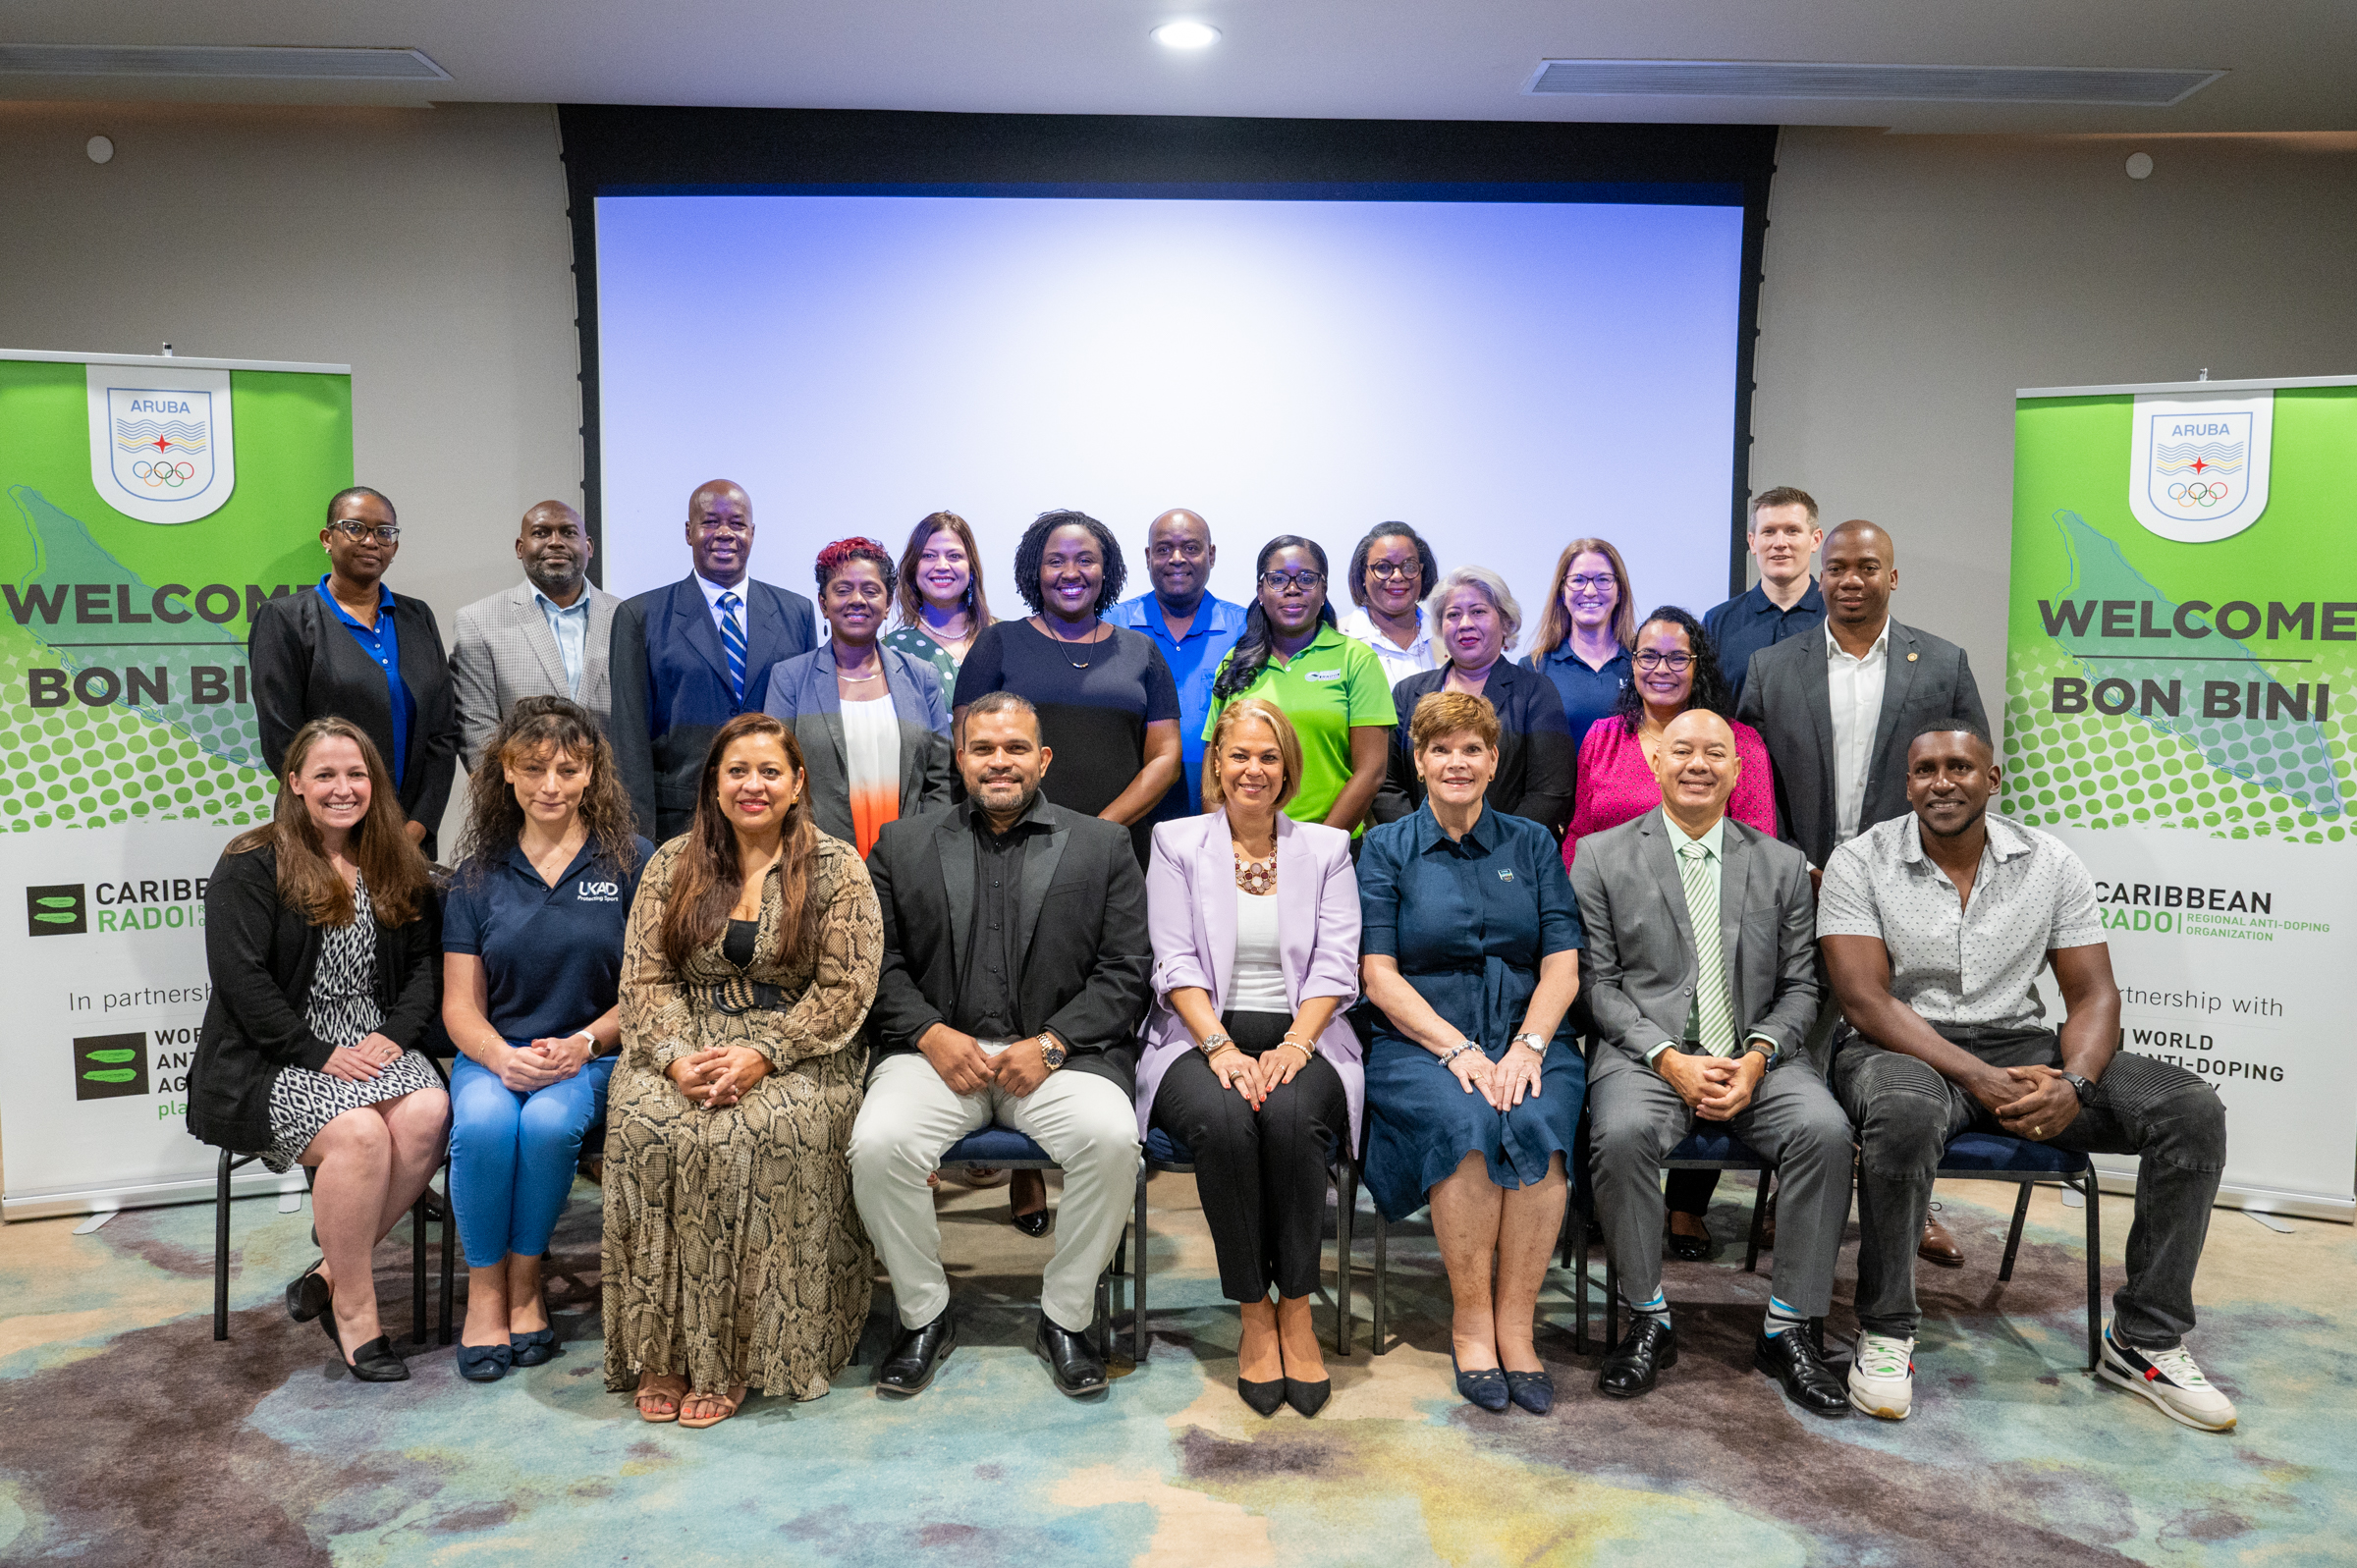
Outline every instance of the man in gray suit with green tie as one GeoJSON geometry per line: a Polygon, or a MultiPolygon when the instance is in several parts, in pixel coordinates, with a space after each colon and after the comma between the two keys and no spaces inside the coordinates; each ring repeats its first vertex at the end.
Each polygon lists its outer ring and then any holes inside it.
{"type": "Polygon", "coordinates": [[[1729,1131],[1776,1169],[1781,1209],[1772,1296],[1754,1359],[1805,1411],[1832,1418],[1848,1413],[1846,1389],[1826,1366],[1813,1323],[1830,1310],[1833,1271],[1850,1196],[1851,1125],[1801,1048],[1819,1005],[1814,954],[1815,907],[1805,860],[1796,849],[1725,815],[1740,770],[1731,730],[1719,714],[1693,708],[1670,724],[1655,754],[1663,807],[1580,841],[1571,876],[1587,939],[1582,976],[1598,1038],[1590,1057],[1591,1175],[1611,1256],[1632,1316],[1629,1333],[1602,1366],[1599,1390],[1623,1399],[1647,1392],[1677,1356],[1676,1336],[1661,1283],[1664,1219],[1662,1162],[1699,1127],[1729,1131]]]}
{"type": "Polygon", "coordinates": [[[608,648],[614,612],[622,601],[585,580],[594,547],[576,509],[548,499],[524,513],[514,549],[526,578],[459,611],[449,668],[461,730],[461,760],[471,771],[503,719],[524,696],[550,695],[574,699],[604,724],[611,708],[608,648]]]}

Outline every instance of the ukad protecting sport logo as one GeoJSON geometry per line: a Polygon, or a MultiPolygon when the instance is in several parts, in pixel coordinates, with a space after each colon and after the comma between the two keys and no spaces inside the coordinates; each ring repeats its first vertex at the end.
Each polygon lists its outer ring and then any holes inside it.
{"type": "Polygon", "coordinates": [[[2135,398],[2129,480],[2130,511],[2138,522],[2154,534],[2181,543],[2206,543],[2227,538],[2254,524],[2266,509],[2272,442],[2272,392],[2135,398]]]}
{"type": "Polygon", "coordinates": [[[229,371],[95,364],[87,367],[93,481],[104,501],[115,510],[145,522],[171,524],[192,521],[219,510],[235,486],[229,371]]]}

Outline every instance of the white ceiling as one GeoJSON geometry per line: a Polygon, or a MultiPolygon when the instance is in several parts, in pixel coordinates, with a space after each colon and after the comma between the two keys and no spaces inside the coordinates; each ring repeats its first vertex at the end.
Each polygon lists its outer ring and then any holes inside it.
{"type": "Polygon", "coordinates": [[[0,98],[376,104],[463,101],[582,102],[969,111],[1552,121],[1684,121],[1884,126],[1910,131],[2184,133],[2357,130],[2357,8],[2347,0],[1955,0],[1940,5],[1874,0],[372,0],[366,7],[291,0],[12,0],[0,18],[0,42],[399,46],[423,49],[455,80],[421,85],[0,78],[0,98]],[[1533,96],[1521,91],[1543,57],[2224,68],[2230,74],[2173,109],[1533,96]],[[1180,16],[1210,21],[1226,34],[1211,50],[1181,55],[1149,42],[1148,28],[1180,16]]]}

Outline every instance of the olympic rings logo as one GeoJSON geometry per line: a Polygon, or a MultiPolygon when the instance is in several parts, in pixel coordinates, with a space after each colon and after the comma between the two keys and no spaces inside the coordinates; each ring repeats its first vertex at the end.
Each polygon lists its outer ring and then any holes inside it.
{"type": "Polygon", "coordinates": [[[2226,499],[2230,489],[2225,481],[2195,482],[2188,483],[2171,483],[2166,493],[2171,502],[2181,505],[2209,508],[2226,499]]]}
{"type": "Polygon", "coordinates": [[[167,460],[146,460],[142,459],[132,465],[133,476],[150,487],[179,488],[193,479],[194,468],[192,462],[167,460]]]}

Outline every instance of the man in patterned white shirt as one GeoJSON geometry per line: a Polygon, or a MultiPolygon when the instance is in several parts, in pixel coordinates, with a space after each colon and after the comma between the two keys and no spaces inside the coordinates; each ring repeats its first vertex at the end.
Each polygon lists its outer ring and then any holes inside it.
{"type": "Polygon", "coordinates": [[[1975,1128],[2080,1152],[2140,1156],[2128,1275],[2103,1338],[2100,1376],[2143,1395],[2174,1420],[2203,1431],[2230,1431],[2237,1412],[2181,1346],[2194,1322],[2192,1286],[2226,1153],[2223,1109],[2214,1090],[2189,1071],[2118,1049],[2120,1004],[2088,871],[2060,840],[1987,811],[2000,778],[1989,739],[1979,730],[1939,727],[1915,736],[1906,755],[1910,814],[1878,824],[1836,849],[1825,865],[1817,929],[1840,1010],[1856,1033],[1841,1043],[1832,1068],[1833,1089],[1859,1131],[1861,1246],[1856,1306],[1862,1331],[1848,1379],[1851,1402],[1873,1416],[1902,1420],[1911,1410],[1916,1305],[1912,1263],[1941,1155],[1949,1139],[1975,1128]],[[2068,1013],[2058,1032],[2048,1026],[2034,980],[2050,961],[2068,1013]]]}

